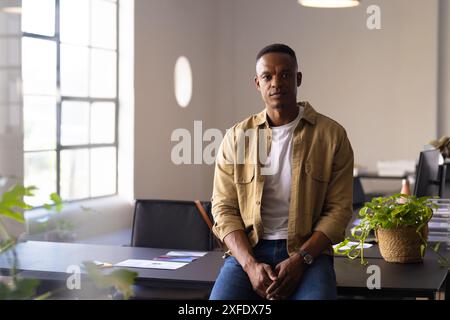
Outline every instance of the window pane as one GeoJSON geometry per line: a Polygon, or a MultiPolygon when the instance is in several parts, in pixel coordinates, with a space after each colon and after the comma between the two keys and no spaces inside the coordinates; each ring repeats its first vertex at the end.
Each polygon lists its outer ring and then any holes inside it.
{"type": "Polygon", "coordinates": [[[25,177],[24,182],[26,186],[34,185],[39,189],[34,192],[35,197],[26,197],[26,201],[32,205],[37,206],[50,202],[49,197],[50,193],[56,192],[56,152],[33,152],[31,153],[25,153],[24,166],[25,177]]]}
{"type": "Polygon", "coordinates": [[[61,45],[61,94],[68,96],[88,96],[88,83],[89,73],[88,69],[89,63],[88,59],[89,51],[87,47],[74,46],[70,45],[61,45]]]}
{"type": "Polygon", "coordinates": [[[107,102],[99,102],[97,103],[93,103],[91,107],[91,127],[90,131],[91,135],[91,143],[114,143],[115,139],[115,104],[107,102]]]}
{"type": "Polygon", "coordinates": [[[44,35],[49,36],[54,36],[55,30],[55,0],[22,0],[22,30],[26,32],[44,35]]]}
{"type": "Polygon", "coordinates": [[[88,0],[60,0],[60,37],[61,41],[67,43],[89,45],[89,18],[90,6],[88,0]]]}
{"type": "Polygon", "coordinates": [[[60,184],[61,190],[61,197],[65,200],[69,200],[80,199],[89,197],[89,149],[80,149],[78,150],[61,150],[61,180],[60,184]]]}
{"type": "Polygon", "coordinates": [[[116,192],[116,147],[108,147],[106,148],[97,148],[91,149],[91,196],[95,197],[96,196],[110,195],[116,192]]]}
{"type": "Polygon", "coordinates": [[[87,144],[89,141],[89,103],[85,102],[65,101],[62,103],[61,126],[61,145],[74,145],[87,144]]]}
{"type": "Polygon", "coordinates": [[[91,52],[91,83],[90,81],[91,89],[91,96],[96,97],[115,98],[116,94],[116,56],[115,52],[104,50],[100,50],[93,49],[91,52]]]}
{"type": "Polygon", "coordinates": [[[92,1],[92,14],[91,18],[92,23],[91,46],[111,49],[116,49],[116,27],[117,29],[116,20],[116,4],[108,2],[97,0],[92,1]]]}
{"type": "Polygon", "coordinates": [[[24,147],[26,151],[33,150],[47,150],[56,148],[56,98],[48,97],[24,96],[24,147]]]}
{"type": "Polygon", "coordinates": [[[56,43],[52,41],[43,40],[26,37],[23,37],[22,42],[22,64],[23,86],[23,90],[24,94],[56,95],[56,43]]]}

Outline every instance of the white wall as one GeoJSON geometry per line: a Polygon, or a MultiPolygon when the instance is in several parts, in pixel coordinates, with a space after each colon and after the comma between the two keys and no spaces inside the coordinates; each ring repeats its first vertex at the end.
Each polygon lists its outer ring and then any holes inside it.
{"type": "Polygon", "coordinates": [[[265,108],[253,84],[255,55],[265,45],[275,42],[285,42],[297,52],[304,81],[299,93],[299,100],[309,100],[316,109],[340,122],[346,128],[355,151],[355,162],[374,168],[377,160],[415,159],[423,145],[437,137],[437,33],[438,5],[437,0],[380,0],[376,2],[381,8],[382,29],[370,31],[366,26],[368,2],[354,9],[314,9],[301,7],[295,0],[230,0],[218,1],[196,0],[137,0],[135,30],[136,111],[135,118],[135,198],[208,199],[211,193],[213,167],[205,165],[174,166],[170,160],[170,151],[174,143],[170,143],[170,135],[175,128],[186,128],[193,132],[193,120],[203,120],[204,129],[214,127],[224,130],[236,122],[265,108]],[[191,59],[194,75],[194,95],[190,106],[184,110],[177,106],[173,92],[173,66],[178,55],[185,55],[191,59]]]}
{"type": "Polygon", "coordinates": [[[375,2],[381,7],[382,29],[370,31],[366,26],[366,3],[354,9],[316,9],[299,6],[296,1],[247,0],[236,2],[236,30],[235,49],[241,63],[235,68],[236,106],[238,119],[264,108],[251,80],[254,73],[254,57],[257,51],[265,45],[274,42],[288,43],[297,52],[303,77],[303,85],[299,91],[299,100],[309,100],[316,109],[340,122],[347,130],[355,152],[355,162],[373,167],[377,160],[404,159],[415,159],[424,144],[436,137],[437,87],[437,1],[407,0],[381,0],[375,2]]]}
{"type": "Polygon", "coordinates": [[[216,40],[215,20],[217,11],[215,2],[207,0],[185,0],[181,1],[171,0],[137,0],[135,4],[135,169],[135,198],[187,199],[209,199],[213,166],[201,165],[174,165],[171,160],[171,149],[176,143],[171,142],[171,133],[178,128],[185,128],[193,132],[194,120],[202,120],[204,130],[213,126],[211,121],[214,108],[215,94],[214,56],[216,40]],[[187,108],[182,108],[177,105],[174,94],[174,66],[177,58],[182,55],[186,56],[191,62],[194,83],[192,100],[187,108]]]}
{"type": "Polygon", "coordinates": [[[118,79],[119,83],[119,124],[118,129],[119,133],[118,150],[118,191],[119,195],[128,200],[134,200],[134,179],[133,175],[134,167],[134,75],[134,0],[119,1],[119,75],[118,79]]]}
{"type": "MultiPolygon", "coordinates": [[[[4,186],[0,180],[0,195],[12,186],[23,181],[23,131],[22,108],[21,81],[21,64],[20,60],[21,36],[21,16],[16,14],[8,14],[0,11],[0,176],[9,177],[4,186]]],[[[3,219],[3,220],[11,236],[16,237],[25,231],[25,226],[10,219],[3,219]]]]}
{"type": "Polygon", "coordinates": [[[438,137],[444,136],[450,136],[450,0],[440,0],[439,7],[439,50],[438,57],[439,55],[438,82],[438,137]]]}

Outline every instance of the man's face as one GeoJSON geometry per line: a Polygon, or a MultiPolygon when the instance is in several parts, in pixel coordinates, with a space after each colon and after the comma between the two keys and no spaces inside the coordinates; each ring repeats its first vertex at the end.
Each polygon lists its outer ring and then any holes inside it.
{"type": "Polygon", "coordinates": [[[280,109],[293,104],[296,104],[297,87],[301,85],[302,74],[297,71],[297,67],[295,59],[286,53],[267,53],[258,60],[256,66],[256,72],[255,83],[257,88],[261,93],[262,98],[265,103],[267,108],[280,109]]]}

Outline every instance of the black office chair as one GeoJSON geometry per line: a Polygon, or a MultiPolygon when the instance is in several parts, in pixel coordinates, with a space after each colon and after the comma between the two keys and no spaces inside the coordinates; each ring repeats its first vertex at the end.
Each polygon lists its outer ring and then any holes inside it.
{"type": "MultiPolygon", "coordinates": [[[[143,247],[166,248],[172,250],[189,250],[208,251],[217,248],[214,236],[211,231],[211,222],[207,223],[208,217],[212,222],[211,207],[211,202],[200,202],[207,216],[206,220],[193,201],[155,200],[137,200],[135,206],[131,242],[132,246],[143,247]]],[[[136,285],[133,288],[136,295],[132,299],[155,300],[199,300],[208,299],[210,294],[210,290],[200,289],[171,288],[151,287],[136,285]]]]}
{"type": "MultiPolygon", "coordinates": [[[[214,245],[214,238],[210,229],[203,219],[201,214],[193,201],[157,200],[136,200],[132,233],[132,246],[141,247],[152,247],[185,250],[194,250],[205,251],[212,250],[214,245]]],[[[210,203],[204,201],[202,204],[207,212],[210,211],[210,203]]],[[[208,217],[212,220],[210,212],[208,217]]]]}
{"type": "Polygon", "coordinates": [[[353,207],[354,211],[359,211],[359,209],[363,206],[366,201],[366,197],[361,181],[359,177],[354,177],[353,182],[353,207]]]}
{"type": "Polygon", "coordinates": [[[439,193],[441,198],[445,198],[446,199],[450,198],[450,163],[445,163],[441,165],[440,164],[438,175],[439,179],[440,187],[439,193]]]}

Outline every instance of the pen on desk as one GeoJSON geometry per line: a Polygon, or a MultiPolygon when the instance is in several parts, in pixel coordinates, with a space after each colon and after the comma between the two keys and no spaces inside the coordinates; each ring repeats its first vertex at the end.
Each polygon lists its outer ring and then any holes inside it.
{"type": "Polygon", "coordinates": [[[113,267],[113,264],[109,263],[105,263],[107,262],[101,264],[103,265],[100,265],[100,268],[109,268],[113,267]]]}
{"type": "Polygon", "coordinates": [[[107,262],[95,261],[94,260],[94,264],[99,268],[108,268],[113,267],[113,264],[107,262]]]}

